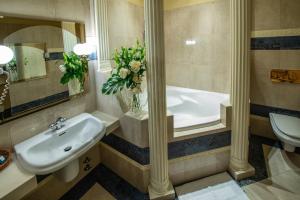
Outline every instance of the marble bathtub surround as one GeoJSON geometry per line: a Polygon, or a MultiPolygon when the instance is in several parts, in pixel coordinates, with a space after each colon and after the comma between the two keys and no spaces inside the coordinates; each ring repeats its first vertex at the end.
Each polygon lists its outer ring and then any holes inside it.
{"type": "MultiPolygon", "coordinates": [[[[120,128],[115,131],[114,130],[114,134],[135,145],[141,148],[149,147],[149,140],[148,119],[148,115],[147,113],[143,114],[136,115],[136,114],[130,112],[126,112],[120,119],[120,128]]],[[[167,116],[167,125],[168,141],[171,141],[173,137],[174,133],[173,124],[173,115],[171,115],[168,111],[167,116]]]]}
{"type": "Polygon", "coordinates": [[[229,170],[233,177],[238,180],[254,175],[255,171],[253,167],[248,163],[249,141],[249,133],[250,103],[249,105],[250,95],[250,23],[250,13],[251,9],[249,0],[230,0],[230,6],[231,40],[231,44],[230,48],[231,52],[231,58],[230,62],[232,67],[231,72],[231,92],[230,99],[232,106],[232,122],[231,127],[232,131],[231,140],[231,157],[229,170]]]}
{"type": "MultiPolygon", "coordinates": [[[[222,172],[227,171],[229,164],[230,150],[230,146],[223,147],[190,155],[169,160],[169,173],[171,181],[175,185],[181,184],[211,175],[222,172]]],[[[100,149],[103,166],[104,165],[108,167],[139,190],[143,192],[148,192],[149,178],[149,173],[150,165],[142,165],[138,163],[104,143],[100,143],[100,149]]]]}
{"type": "MultiPolygon", "coordinates": [[[[175,142],[170,142],[168,145],[168,160],[173,159],[195,154],[198,153],[215,149],[227,146],[230,146],[230,141],[231,135],[230,131],[225,132],[207,135],[175,142]]],[[[141,148],[119,137],[114,134],[109,134],[111,135],[105,136],[101,141],[106,144],[135,161],[142,165],[147,165],[150,163],[149,154],[149,147],[141,148]]]]}

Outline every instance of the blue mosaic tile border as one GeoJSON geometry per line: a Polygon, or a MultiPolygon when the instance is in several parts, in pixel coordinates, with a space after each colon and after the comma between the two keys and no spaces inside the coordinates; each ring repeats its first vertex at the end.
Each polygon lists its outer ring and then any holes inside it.
{"type": "Polygon", "coordinates": [[[49,52],[49,57],[45,59],[47,60],[45,61],[54,60],[63,60],[63,52],[51,52],[50,54],[49,52]]]}
{"type": "Polygon", "coordinates": [[[19,113],[36,107],[43,106],[48,104],[53,103],[60,100],[68,99],[69,97],[69,91],[65,91],[63,92],[49,96],[36,100],[20,105],[16,106],[11,108],[11,115],[14,115],[19,113]]]}
{"type": "Polygon", "coordinates": [[[284,114],[292,116],[300,117],[300,111],[290,110],[281,108],[266,106],[265,105],[251,104],[250,107],[250,112],[251,114],[260,116],[265,117],[269,117],[269,113],[273,112],[274,113],[284,114]]]}
{"type": "Polygon", "coordinates": [[[300,36],[285,36],[281,37],[272,37],[252,38],[251,40],[251,50],[299,50],[300,48],[300,36]]]}
{"type": "MultiPolygon", "coordinates": [[[[172,159],[185,156],[210,150],[230,145],[231,141],[231,131],[219,133],[209,135],[201,136],[201,137],[183,140],[182,141],[172,142],[168,144],[168,159],[172,159]]],[[[149,164],[149,148],[141,148],[135,145],[130,143],[123,139],[113,134],[109,134],[111,135],[105,136],[101,141],[110,146],[125,155],[139,163],[143,165],[149,164]]]]}
{"type": "MultiPolygon", "coordinates": [[[[63,60],[63,52],[51,52],[50,54],[49,52],[49,57],[45,59],[47,60],[45,61],[56,60],[63,60]]],[[[89,60],[97,60],[97,54],[98,53],[94,52],[90,55],[89,56],[89,60]]]]}

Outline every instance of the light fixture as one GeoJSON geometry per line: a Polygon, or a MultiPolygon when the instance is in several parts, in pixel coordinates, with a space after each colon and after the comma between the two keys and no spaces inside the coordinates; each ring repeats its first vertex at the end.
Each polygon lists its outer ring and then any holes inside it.
{"type": "Polygon", "coordinates": [[[14,55],[13,51],[8,47],[1,45],[0,46],[0,65],[3,65],[8,63],[13,59],[14,55]]]}
{"type": "Polygon", "coordinates": [[[186,40],[185,43],[187,46],[195,45],[196,44],[196,40],[186,40]]]}
{"type": "Polygon", "coordinates": [[[80,56],[87,56],[93,53],[94,51],[95,53],[95,49],[91,44],[85,43],[81,44],[76,44],[73,49],[74,53],[80,56]]]}

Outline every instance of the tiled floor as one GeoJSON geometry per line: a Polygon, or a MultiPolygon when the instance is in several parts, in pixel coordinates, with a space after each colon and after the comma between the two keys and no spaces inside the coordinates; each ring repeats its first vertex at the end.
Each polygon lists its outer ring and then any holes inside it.
{"type": "MultiPolygon", "coordinates": [[[[299,148],[297,153],[287,153],[281,149],[280,142],[256,136],[251,136],[250,143],[249,162],[256,168],[256,175],[238,182],[233,181],[229,175],[225,173],[220,174],[189,183],[176,187],[176,191],[178,200],[191,200],[196,199],[215,200],[238,199],[242,200],[246,199],[255,200],[300,200],[300,159],[299,148]]],[[[108,200],[112,199],[125,200],[148,200],[149,196],[140,192],[128,183],[103,165],[99,165],[92,172],[61,198],[61,200],[108,200]]]]}
{"type": "Polygon", "coordinates": [[[79,200],[116,200],[113,196],[100,185],[97,183],[79,200]]]}
{"type": "Polygon", "coordinates": [[[68,192],[59,200],[78,200],[82,198],[86,198],[83,200],[95,200],[92,198],[97,197],[96,200],[107,200],[100,195],[106,194],[106,190],[114,199],[123,200],[149,200],[148,194],[141,193],[127,182],[107,168],[103,165],[100,164],[84,178],[78,183],[68,192]],[[95,194],[95,196],[90,196],[89,193],[95,194]]]}
{"type": "Polygon", "coordinates": [[[223,173],[205,178],[200,180],[185,184],[181,186],[175,188],[179,200],[202,200],[200,199],[207,200],[248,200],[248,197],[246,195],[236,182],[226,173],[223,173]]]}
{"type": "Polygon", "coordinates": [[[265,161],[269,178],[253,184],[248,185],[243,188],[251,200],[264,200],[268,199],[281,200],[300,200],[300,155],[295,153],[288,153],[278,148],[265,145],[263,145],[264,156],[266,160],[265,161]]]}

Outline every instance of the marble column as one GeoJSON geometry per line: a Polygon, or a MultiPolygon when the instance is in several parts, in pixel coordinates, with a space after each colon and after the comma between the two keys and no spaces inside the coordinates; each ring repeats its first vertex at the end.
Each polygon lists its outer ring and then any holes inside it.
{"type": "Polygon", "coordinates": [[[100,67],[101,70],[110,70],[111,68],[111,64],[110,60],[111,58],[109,45],[108,22],[108,0],[94,0],[95,18],[96,29],[97,43],[98,43],[97,47],[97,51],[98,63],[100,67]]]}
{"type": "Polygon", "coordinates": [[[235,179],[239,180],[253,175],[255,171],[253,167],[248,163],[249,143],[249,128],[250,106],[249,102],[250,96],[250,64],[249,60],[250,52],[250,27],[251,29],[250,20],[250,0],[230,0],[230,9],[231,31],[231,72],[231,93],[232,115],[232,124],[231,153],[229,170],[235,179]]]}
{"type": "Polygon", "coordinates": [[[168,172],[167,124],[166,101],[166,81],[165,66],[164,43],[164,23],[163,0],[144,0],[145,18],[145,30],[146,36],[145,41],[147,50],[146,57],[148,66],[147,73],[147,81],[149,121],[149,136],[150,158],[150,180],[149,191],[150,199],[173,199],[175,194],[172,184],[170,182],[168,172]]]}

